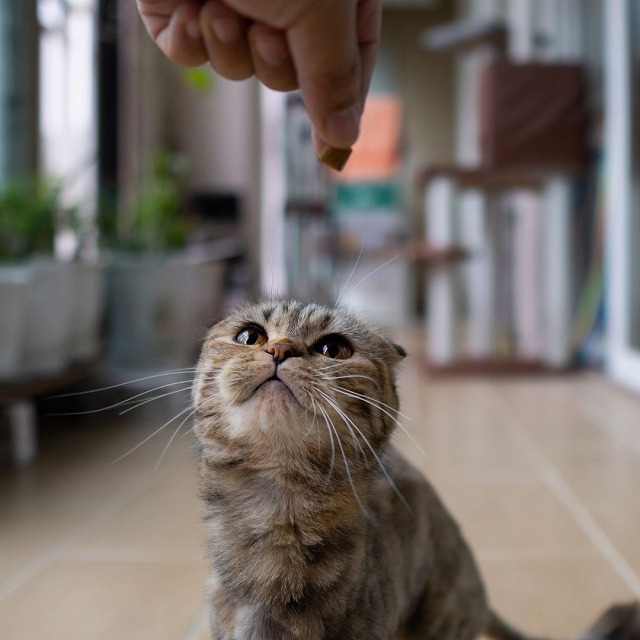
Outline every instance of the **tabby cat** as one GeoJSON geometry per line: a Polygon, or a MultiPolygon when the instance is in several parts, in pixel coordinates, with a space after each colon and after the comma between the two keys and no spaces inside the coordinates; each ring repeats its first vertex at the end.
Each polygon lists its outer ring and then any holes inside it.
{"type": "MultiPolygon", "coordinates": [[[[213,640],[470,640],[484,634],[499,640],[525,640],[529,637],[510,628],[491,611],[475,561],[457,525],[425,478],[395,450],[389,441],[399,414],[394,371],[405,351],[345,311],[294,302],[266,302],[243,309],[213,327],[204,343],[194,389],[197,434],[201,449],[201,490],[205,505],[205,529],[211,573],[208,595],[213,640]]],[[[581,639],[586,640],[640,640],[640,606],[636,603],[610,609],[581,639]]]]}

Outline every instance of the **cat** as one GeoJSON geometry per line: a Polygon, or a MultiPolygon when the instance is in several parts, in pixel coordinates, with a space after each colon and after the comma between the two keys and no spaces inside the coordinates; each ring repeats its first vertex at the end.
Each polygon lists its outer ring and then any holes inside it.
{"type": "MultiPolygon", "coordinates": [[[[509,627],[491,610],[475,560],[458,527],[426,479],[390,445],[390,437],[399,418],[394,369],[406,354],[403,349],[345,311],[312,304],[271,301],[244,308],[214,326],[204,341],[194,385],[195,427],[201,453],[201,492],[205,507],[204,525],[211,570],[208,597],[212,640],[471,640],[484,634],[497,640],[535,640],[509,627]]],[[[579,637],[583,640],[640,640],[640,605],[636,603],[611,608],[592,628],[579,637]]]]}

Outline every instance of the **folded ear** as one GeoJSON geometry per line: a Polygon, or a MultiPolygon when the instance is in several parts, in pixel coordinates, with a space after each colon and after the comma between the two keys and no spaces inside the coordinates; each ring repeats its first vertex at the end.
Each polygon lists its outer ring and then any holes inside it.
{"type": "Polygon", "coordinates": [[[405,349],[401,346],[395,343],[392,343],[397,353],[403,358],[407,356],[407,353],[405,349]]]}

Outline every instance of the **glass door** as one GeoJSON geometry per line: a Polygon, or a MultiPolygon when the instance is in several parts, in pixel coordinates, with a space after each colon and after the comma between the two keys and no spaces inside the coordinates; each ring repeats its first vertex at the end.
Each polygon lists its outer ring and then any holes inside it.
{"type": "MultiPolygon", "coordinates": [[[[630,318],[629,331],[629,338],[630,346],[636,354],[640,354],[640,40],[636,37],[631,37],[630,64],[630,104],[631,178],[630,209],[628,213],[629,235],[629,243],[627,249],[630,258],[629,279],[630,283],[629,292],[629,314],[630,318]]],[[[637,1],[633,1],[628,5],[631,14],[629,22],[631,33],[636,35],[640,33],[640,5],[637,1]]]]}
{"type": "Polygon", "coordinates": [[[608,322],[607,369],[611,377],[640,393],[640,41],[632,35],[640,33],[640,3],[630,0],[611,0],[605,3],[606,106],[607,194],[607,296],[608,322]]]}

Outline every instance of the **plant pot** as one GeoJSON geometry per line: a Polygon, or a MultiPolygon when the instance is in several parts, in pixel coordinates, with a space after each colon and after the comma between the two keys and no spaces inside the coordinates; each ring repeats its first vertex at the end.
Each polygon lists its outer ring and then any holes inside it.
{"type": "Polygon", "coordinates": [[[173,256],[169,258],[135,258],[116,255],[108,268],[108,344],[112,368],[141,372],[174,369],[193,365],[206,330],[219,314],[224,266],[222,261],[198,263],[183,256],[173,256]]]}
{"type": "Polygon", "coordinates": [[[72,263],[72,274],[74,297],[73,304],[72,331],[69,348],[71,359],[75,361],[85,361],[94,357],[101,351],[102,343],[101,334],[104,316],[106,292],[105,265],[101,263],[72,263]]]}
{"type": "Polygon", "coordinates": [[[21,363],[22,348],[25,329],[30,277],[30,271],[28,267],[15,265],[1,265],[0,270],[0,381],[7,381],[21,377],[22,368],[21,363]]]}
{"type": "Polygon", "coordinates": [[[73,314],[74,284],[72,265],[44,258],[35,258],[30,263],[32,276],[29,288],[28,305],[23,346],[23,366],[25,374],[31,376],[40,376],[58,373],[68,365],[70,360],[69,346],[73,327],[73,314]]]}

